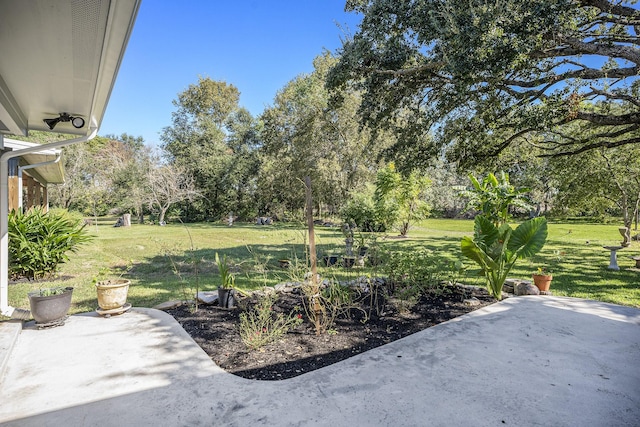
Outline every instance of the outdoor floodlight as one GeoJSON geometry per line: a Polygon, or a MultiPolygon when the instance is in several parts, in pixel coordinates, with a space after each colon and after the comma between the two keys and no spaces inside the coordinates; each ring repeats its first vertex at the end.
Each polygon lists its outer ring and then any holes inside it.
{"type": "Polygon", "coordinates": [[[84,119],[80,117],[74,117],[66,113],[60,113],[58,118],[50,119],[44,119],[43,121],[46,123],[50,130],[53,130],[56,125],[60,122],[70,122],[74,127],[78,129],[84,127],[85,123],[84,119]]]}

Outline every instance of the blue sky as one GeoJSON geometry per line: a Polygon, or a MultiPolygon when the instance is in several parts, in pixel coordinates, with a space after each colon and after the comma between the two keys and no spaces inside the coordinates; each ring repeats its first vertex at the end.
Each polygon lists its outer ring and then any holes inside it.
{"type": "Polygon", "coordinates": [[[241,92],[240,104],[257,117],[271,103],[277,91],[296,76],[313,71],[312,60],[325,49],[335,52],[345,34],[355,32],[360,18],[358,14],[344,12],[345,0],[274,0],[270,1],[174,0],[143,0],[99,133],[101,135],[126,133],[136,136],[142,136],[148,145],[160,145],[159,135],[163,128],[171,124],[172,100],[189,85],[197,82],[199,76],[225,81],[236,86],[241,92]]]}

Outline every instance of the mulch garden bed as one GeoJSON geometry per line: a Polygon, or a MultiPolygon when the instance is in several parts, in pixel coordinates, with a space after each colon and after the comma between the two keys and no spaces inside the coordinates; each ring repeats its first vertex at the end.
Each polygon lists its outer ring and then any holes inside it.
{"type": "MultiPolygon", "coordinates": [[[[338,319],[328,332],[318,335],[306,317],[303,323],[277,341],[255,350],[250,350],[241,340],[239,331],[240,315],[243,309],[251,309],[258,299],[251,296],[238,304],[244,308],[223,309],[215,305],[200,305],[196,313],[186,305],[167,310],[205,351],[217,365],[229,372],[244,378],[262,380],[282,380],[324,367],[430,327],[496,302],[484,289],[455,285],[423,292],[415,304],[409,308],[399,309],[398,301],[390,298],[380,303],[378,310],[371,310],[368,298],[361,298],[357,305],[349,311],[350,315],[338,319]],[[370,318],[364,323],[364,313],[370,313],[370,318]]],[[[281,292],[272,310],[287,313],[302,306],[302,295],[298,293],[281,292]]]]}

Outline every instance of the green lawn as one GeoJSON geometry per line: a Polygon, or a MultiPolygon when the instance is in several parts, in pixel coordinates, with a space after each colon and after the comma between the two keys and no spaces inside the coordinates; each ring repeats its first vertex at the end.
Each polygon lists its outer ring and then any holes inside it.
{"type": "MultiPolygon", "coordinates": [[[[227,254],[236,274],[236,285],[247,290],[292,279],[296,269],[283,270],[277,265],[280,258],[305,260],[305,233],[302,228],[289,225],[263,226],[240,224],[229,227],[202,223],[185,225],[171,224],[164,227],[148,225],[134,225],[129,228],[115,228],[107,224],[90,227],[96,239],[71,256],[72,261],[62,267],[60,273],[66,279],[56,282],[11,284],[9,290],[9,304],[18,307],[28,307],[27,292],[39,286],[65,285],[75,287],[72,313],[91,311],[96,308],[97,302],[92,280],[102,270],[109,268],[118,275],[131,259],[135,265],[124,276],[132,280],[128,301],[136,306],[154,306],[160,302],[192,296],[197,276],[201,290],[212,290],[217,287],[218,277],[214,262],[215,252],[227,254]],[[193,251],[189,251],[191,245],[190,236],[193,240],[193,251]],[[196,276],[194,265],[199,269],[196,276]]],[[[554,276],[551,290],[554,294],[593,299],[631,306],[640,307],[640,272],[628,270],[636,264],[628,256],[640,254],[640,242],[633,242],[631,247],[619,252],[620,271],[608,271],[609,253],[601,246],[617,244],[622,240],[616,225],[551,223],[547,245],[535,260],[521,260],[512,271],[511,277],[529,278],[539,265],[551,265],[554,276]]],[[[408,239],[380,239],[381,246],[406,251],[418,248],[427,248],[450,259],[461,259],[459,247],[461,237],[472,233],[473,221],[430,219],[413,228],[408,239]]],[[[319,258],[324,253],[342,254],[344,248],[343,237],[339,229],[319,227],[315,229],[319,258]]],[[[322,268],[318,269],[323,276],[344,280],[364,274],[378,274],[372,269],[322,268]]],[[[468,268],[464,282],[483,285],[473,264],[465,261],[468,268]]]]}

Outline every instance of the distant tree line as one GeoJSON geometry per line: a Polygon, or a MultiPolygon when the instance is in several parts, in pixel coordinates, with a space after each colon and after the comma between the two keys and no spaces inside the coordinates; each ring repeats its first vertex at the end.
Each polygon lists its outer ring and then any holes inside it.
{"type": "MultiPolygon", "coordinates": [[[[161,133],[162,146],[151,150],[141,139],[127,135],[100,137],[89,143],[65,149],[68,182],[54,191],[56,204],[91,214],[128,211],[138,216],[175,214],[187,221],[218,221],[230,215],[247,221],[257,216],[300,217],[304,204],[304,176],[311,176],[316,215],[328,217],[354,211],[354,207],[381,207],[382,184],[395,183],[395,175],[384,175],[392,163],[402,182],[429,182],[429,186],[401,187],[424,203],[419,211],[449,217],[462,214],[466,203],[458,194],[469,184],[468,173],[507,172],[513,185],[530,188],[531,215],[618,215],[628,227],[638,214],[640,202],[640,107],[638,70],[640,58],[636,28],[640,28],[640,12],[627,1],[580,1],[516,0],[472,5],[468,2],[349,0],[346,7],[364,15],[356,34],[346,37],[342,49],[334,55],[326,51],[315,58],[313,72],[297,76],[278,91],[271,104],[256,118],[239,105],[240,91],[232,84],[203,77],[176,96],[171,122],[161,133]]],[[[403,200],[396,185],[392,200],[403,200]]]]}

